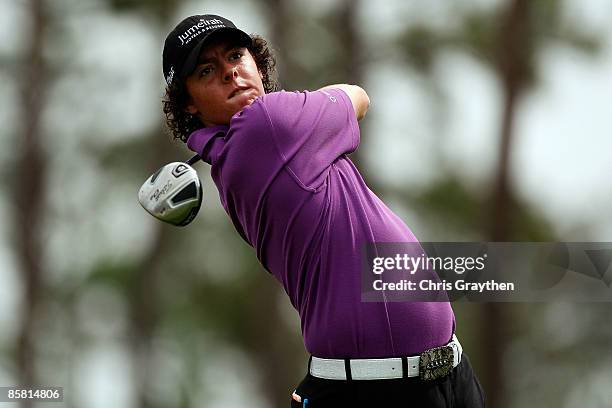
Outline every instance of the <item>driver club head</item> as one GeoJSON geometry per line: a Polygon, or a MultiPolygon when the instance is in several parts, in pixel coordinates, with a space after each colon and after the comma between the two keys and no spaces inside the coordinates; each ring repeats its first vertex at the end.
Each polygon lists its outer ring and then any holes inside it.
{"type": "Polygon", "coordinates": [[[196,172],[189,164],[182,162],[173,162],[163,166],[145,181],[138,193],[138,200],[144,209],[159,220],[178,226],[185,226],[193,220],[199,211],[203,197],[202,184],[196,172]]]}

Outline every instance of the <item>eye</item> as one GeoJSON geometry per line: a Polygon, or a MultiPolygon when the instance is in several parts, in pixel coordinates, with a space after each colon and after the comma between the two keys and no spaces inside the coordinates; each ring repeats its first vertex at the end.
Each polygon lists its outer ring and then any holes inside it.
{"type": "Polygon", "coordinates": [[[241,58],[244,55],[242,51],[240,50],[234,50],[230,55],[230,60],[237,60],[241,58]]]}
{"type": "Polygon", "coordinates": [[[213,67],[210,65],[205,65],[207,66],[203,66],[199,71],[199,75],[200,77],[205,76],[209,74],[213,71],[213,67]]]}

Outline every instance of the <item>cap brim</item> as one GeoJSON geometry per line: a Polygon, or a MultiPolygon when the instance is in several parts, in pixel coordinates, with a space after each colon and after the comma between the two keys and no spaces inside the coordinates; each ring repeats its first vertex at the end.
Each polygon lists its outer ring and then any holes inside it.
{"type": "Polygon", "coordinates": [[[252,40],[250,36],[241,30],[230,27],[224,27],[216,30],[201,40],[190,52],[186,59],[180,74],[180,79],[183,80],[193,73],[197,65],[199,57],[203,48],[214,39],[223,34],[229,34],[234,35],[239,45],[249,46],[252,44],[252,40]]]}

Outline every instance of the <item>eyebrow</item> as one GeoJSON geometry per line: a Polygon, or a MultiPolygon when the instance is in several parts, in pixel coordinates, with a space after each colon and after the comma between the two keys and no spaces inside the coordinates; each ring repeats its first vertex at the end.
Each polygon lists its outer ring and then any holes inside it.
{"type": "MultiPolygon", "coordinates": [[[[202,54],[201,54],[198,60],[198,65],[205,64],[213,61],[215,59],[212,57],[206,57],[206,55],[202,54]]],[[[225,46],[223,50],[223,54],[227,53],[228,52],[233,49],[240,48],[246,48],[245,46],[237,44],[234,44],[230,43],[229,45],[225,46]]]]}

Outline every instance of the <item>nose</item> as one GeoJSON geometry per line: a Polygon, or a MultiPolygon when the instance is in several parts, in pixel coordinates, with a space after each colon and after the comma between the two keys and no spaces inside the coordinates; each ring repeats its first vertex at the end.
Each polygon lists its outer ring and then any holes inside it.
{"type": "Polygon", "coordinates": [[[224,68],[223,78],[224,82],[230,82],[239,75],[238,74],[236,67],[230,64],[226,64],[224,68]]]}

